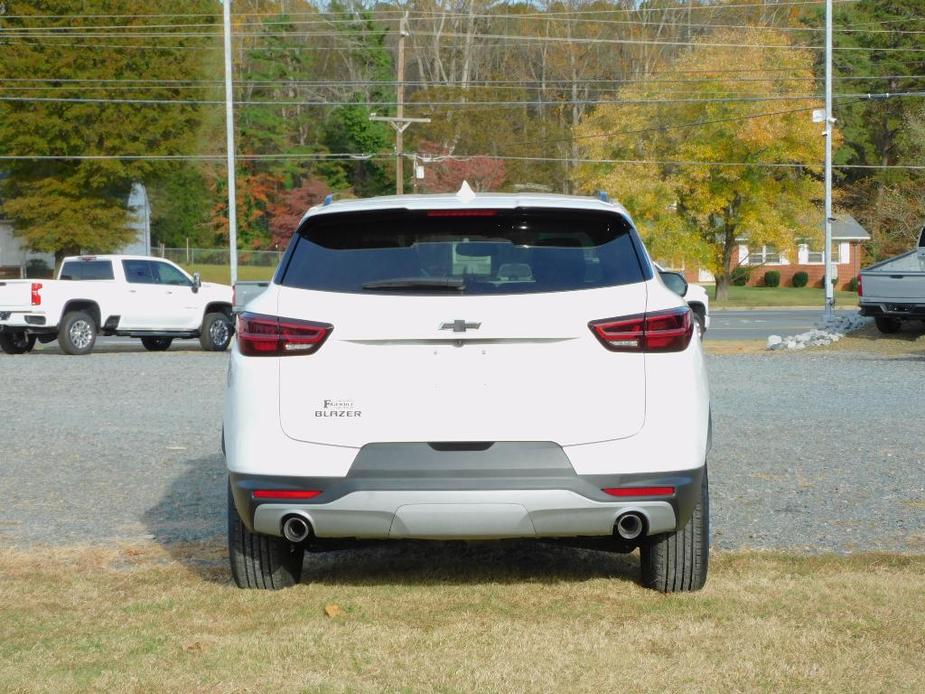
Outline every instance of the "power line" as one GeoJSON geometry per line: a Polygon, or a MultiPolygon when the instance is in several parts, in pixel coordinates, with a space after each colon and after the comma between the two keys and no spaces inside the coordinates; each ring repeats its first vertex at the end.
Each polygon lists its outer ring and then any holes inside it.
{"type": "MultiPolygon", "coordinates": [[[[585,14],[631,14],[700,11],[705,10],[714,11],[748,8],[764,10],[797,6],[823,5],[825,0],[794,0],[787,2],[776,2],[770,5],[765,2],[716,5],[705,5],[685,7],[639,8],[635,9],[619,8],[604,10],[578,10],[553,12],[545,13],[552,15],[585,14]]],[[[68,19],[77,17],[98,19],[107,18],[152,18],[175,17],[207,17],[220,18],[220,13],[161,13],[139,14],[91,14],[44,14],[4,15],[2,19],[68,19]]],[[[243,12],[235,13],[234,17],[278,17],[280,13],[243,12]]],[[[405,10],[377,10],[375,14],[401,15],[405,10]]],[[[317,16],[318,12],[296,12],[287,14],[291,16],[317,16]]],[[[414,10],[411,14],[426,14],[441,15],[441,11],[414,10]]],[[[842,5],[855,4],[860,0],[833,0],[835,4],[842,5]]],[[[521,14],[511,14],[511,16],[531,16],[530,12],[521,14]]],[[[359,17],[356,21],[363,21],[359,17]]]]}

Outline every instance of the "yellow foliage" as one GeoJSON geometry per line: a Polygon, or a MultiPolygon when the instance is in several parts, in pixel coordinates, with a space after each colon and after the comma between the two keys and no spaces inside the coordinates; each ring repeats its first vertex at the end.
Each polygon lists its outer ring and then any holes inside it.
{"type": "Polygon", "coordinates": [[[579,173],[579,183],[585,191],[606,190],[630,210],[654,255],[698,264],[724,279],[738,239],[746,236],[753,245],[768,244],[792,254],[800,240],[815,240],[821,232],[822,166],[824,146],[820,125],[812,123],[811,110],[822,105],[812,97],[813,57],[809,51],[792,45],[786,35],[765,31],[743,34],[720,30],[655,75],[621,89],[617,97],[629,103],[601,106],[578,127],[576,134],[585,159],[629,162],[586,164],[579,173]],[[743,83],[731,68],[748,66],[751,81],[743,83]],[[652,105],[642,101],[683,99],[690,101],[652,105]],[[714,44],[749,44],[743,49],[714,44]],[[717,162],[710,166],[685,162],[717,162]],[[660,163],[631,163],[640,159],[660,163]],[[782,46],[767,49],[758,44],[782,46]]]}

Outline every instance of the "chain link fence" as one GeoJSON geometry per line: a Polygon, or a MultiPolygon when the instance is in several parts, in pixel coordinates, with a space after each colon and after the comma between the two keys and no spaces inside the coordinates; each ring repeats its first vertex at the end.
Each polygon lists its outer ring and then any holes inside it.
{"type": "MultiPolygon", "coordinates": [[[[163,258],[182,265],[220,265],[227,266],[230,262],[230,249],[180,248],[172,248],[159,246],[152,248],[152,255],[163,258]]],[[[242,266],[265,267],[274,267],[278,265],[284,251],[257,251],[239,250],[238,255],[238,264],[242,266]]]]}

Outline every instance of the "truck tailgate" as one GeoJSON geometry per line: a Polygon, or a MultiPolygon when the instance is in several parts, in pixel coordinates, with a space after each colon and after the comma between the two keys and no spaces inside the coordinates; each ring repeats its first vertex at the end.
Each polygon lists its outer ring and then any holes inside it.
{"type": "Polygon", "coordinates": [[[0,280],[0,310],[27,310],[31,308],[31,280],[0,280]]]}

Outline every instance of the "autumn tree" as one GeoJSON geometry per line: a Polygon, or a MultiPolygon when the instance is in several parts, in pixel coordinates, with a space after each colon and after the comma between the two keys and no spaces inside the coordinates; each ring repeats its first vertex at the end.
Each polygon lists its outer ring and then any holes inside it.
{"type": "MultiPolygon", "coordinates": [[[[23,99],[0,102],[0,151],[7,155],[22,155],[25,159],[4,161],[0,185],[3,214],[13,222],[14,231],[32,251],[55,253],[57,258],[83,250],[112,251],[129,240],[127,200],[133,182],[154,180],[164,173],[162,164],[145,156],[190,152],[201,120],[201,106],[170,101],[189,99],[190,91],[179,82],[202,77],[204,55],[220,45],[217,37],[188,37],[180,27],[173,37],[170,23],[183,23],[183,17],[147,21],[146,12],[157,13],[158,8],[127,0],[111,0],[105,4],[107,14],[121,16],[115,23],[126,27],[114,33],[90,28],[108,20],[86,16],[87,4],[81,0],[6,1],[6,17],[0,17],[3,59],[0,63],[0,80],[19,89],[5,90],[3,96],[23,99]],[[153,90],[138,79],[147,76],[170,81],[170,87],[153,90]],[[165,24],[155,39],[145,35],[145,23],[165,24]],[[78,157],[130,156],[138,159],[78,159],[78,157]],[[155,42],[162,41],[169,49],[158,48],[155,42]]],[[[191,0],[183,5],[186,12],[212,12],[214,4],[206,0],[191,0]]],[[[202,23],[214,23],[207,16],[202,23]]]]}
{"type": "Polygon", "coordinates": [[[660,75],[688,79],[672,104],[672,89],[660,83],[640,81],[620,91],[618,98],[626,103],[603,105],[576,130],[586,158],[618,162],[585,166],[579,180],[586,191],[603,189],[625,204],[635,218],[654,255],[701,265],[716,275],[716,298],[725,299],[739,239],[747,236],[750,245],[771,245],[792,254],[800,240],[817,239],[821,231],[821,165],[824,145],[818,125],[811,122],[810,111],[818,102],[792,98],[794,80],[813,80],[813,57],[809,51],[791,45],[785,35],[769,31],[747,33],[719,31],[660,71],[660,75]],[[730,65],[748,65],[755,81],[749,82],[747,93],[730,65]],[[714,44],[738,44],[746,47],[723,47],[714,44]]]}

